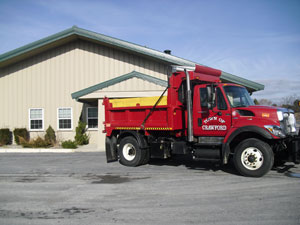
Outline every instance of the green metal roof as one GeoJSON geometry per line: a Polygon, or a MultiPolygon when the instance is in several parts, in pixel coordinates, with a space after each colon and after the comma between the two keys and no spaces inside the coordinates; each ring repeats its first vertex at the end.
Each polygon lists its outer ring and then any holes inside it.
{"type": "Polygon", "coordinates": [[[73,93],[71,94],[72,98],[77,100],[81,97],[85,95],[89,94],[95,91],[97,91],[107,87],[121,82],[132,78],[137,78],[159,85],[163,87],[167,87],[168,84],[167,81],[162,80],[145,74],[134,71],[133,71],[129,73],[112,79],[98,84],[92,86],[73,93]]]}
{"type": "MultiPolygon", "coordinates": [[[[11,51],[0,55],[0,68],[39,53],[46,50],[60,45],[76,39],[81,39],[93,41],[98,43],[105,44],[112,47],[122,49],[153,58],[163,61],[170,64],[186,66],[193,66],[196,64],[202,65],[201,64],[159,51],[115,38],[104,35],[73,26],[70,28],[58,33],[42,39],[11,51]]],[[[226,72],[222,72],[221,78],[223,81],[237,83],[242,85],[248,88],[248,90],[253,91],[264,90],[264,85],[239,77],[226,72]]]]}

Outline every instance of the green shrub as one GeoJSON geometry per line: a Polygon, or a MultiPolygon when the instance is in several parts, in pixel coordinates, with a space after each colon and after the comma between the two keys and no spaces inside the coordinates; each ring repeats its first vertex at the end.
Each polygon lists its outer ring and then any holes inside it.
{"type": "Polygon", "coordinates": [[[76,126],[76,131],[75,140],[76,144],[81,145],[85,145],[89,144],[89,136],[85,133],[86,129],[86,123],[85,123],[81,121],[79,121],[78,124],[77,128],[76,126]]]}
{"type": "Polygon", "coordinates": [[[15,141],[19,146],[20,144],[19,137],[22,137],[25,141],[29,141],[29,133],[26,128],[15,128],[13,132],[15,141]]]}
{"type": "Polygon", "coordinates": [[[24,147],[28,147],[29,149],[28,141],[23,138],[24,137],[19,137],[18,141],[19,139],[19,144],[23,146],[24,147]]]}
{"type": "Polygon", "coordinates": [[[12,142],[12,135],[9,129],[7,128],[2,128],[4,129],[0,129],[0,146],[5,145],[11,144],[12,142]]]}
{"type": "Polygon", "coordinates": [[[68,140],[63,142],[62,143],[62,147],[65,148],[72,149],[76,149],[77,147],[77,145],[75,141],[68,140]]]}
{"type": "Polygon", "coordinates": [[[46,148],[51,146],[51,143],[48,142],[40,137],[38,137],[35,139],[33,139],[29,141],[25,140],[23,137],[19,137],[20,144],[25,148],[46,148]]]}
{"type": "Polygon", "coordinates": [[[56,137],[54,129],[50,126],[49,126],[46,131],[46,133],[44,137],[47,142],[52,144],[53,146],[56,142],[56,137]]]}

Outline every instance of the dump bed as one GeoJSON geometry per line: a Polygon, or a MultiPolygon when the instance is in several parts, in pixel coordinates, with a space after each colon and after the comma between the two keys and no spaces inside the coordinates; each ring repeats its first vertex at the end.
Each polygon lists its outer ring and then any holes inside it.
{"type": "Polygon", "coordinates": [[[179,108],[177,109],[168,105],[167,96],[163,96],[160,101],[152,112],[143,126],[142,127],[143,122],[147,116],[151,111],[153,107],[159,98],[158,95],[154,97],[131,98],[121,99],[110,99],[106,98],[102,101],[105,107],[105,123],[104,121],[106,135],[110,137],[112,130],[138,130],[142,129],[147,130],[171,130],[178,129],[178,125],[175,126],[174,120],[181,118],[181,113],[179,113],[179,108]]]}

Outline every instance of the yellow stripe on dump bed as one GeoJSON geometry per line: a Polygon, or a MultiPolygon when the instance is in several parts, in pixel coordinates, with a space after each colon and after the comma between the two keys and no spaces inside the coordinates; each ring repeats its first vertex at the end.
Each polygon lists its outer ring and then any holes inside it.
{"type": "Polygon", "coordinates": [[[149,128],[145,128],[145,130],[172,130],[172,128],[166,127],[147,127],[149,128]]]}
{"type": "MultiPolygon", "coordinates": [[[[139,103],[139,106],[153,106],[159,98],[159,96],[156,96],[152,97],[145,97],[135,98],[117,99],[112,99],[108,101],[112,104],[112,107],[134,107],[138,105],[139,103]]],[[[160,101],[158,105],[159,106],[167,105],[167,96],[163,96],[160,101]]]]}
{"type": "MultiPolygon", "coordinates": [[[[168,127],[146,127],[148,128],[144,128],[144,130],[172,130],[172,128],[168,127]]],[[[117,127],[114,129],[121,130],[141,130],[141,128],[139,127],[117,127]]]]}
{"type": "Polygon", "coordinates": [[[138,127],[117,127],[114,129],[121,130],[139,130],[142,128],[138,127]]]}

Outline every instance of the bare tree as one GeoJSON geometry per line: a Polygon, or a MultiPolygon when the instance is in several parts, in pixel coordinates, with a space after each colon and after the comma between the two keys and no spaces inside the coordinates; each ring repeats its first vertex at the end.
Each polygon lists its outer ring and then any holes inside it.
{"type": "Polygon", "coordinates": [[[271,106],[273,104],[272,101],[271,101],[267,99],[261,99],[257,102],[259,102],[259,105],[264,105],[271,106]]]}
{"type": "Polygon", "coordinates": [[[294,102],[298,99],[300,99],[300,96],[298,96],[295,94],[293,95],[287,96],[282,98],[280,106],[281,105],[294,105],[294,102]]]}

